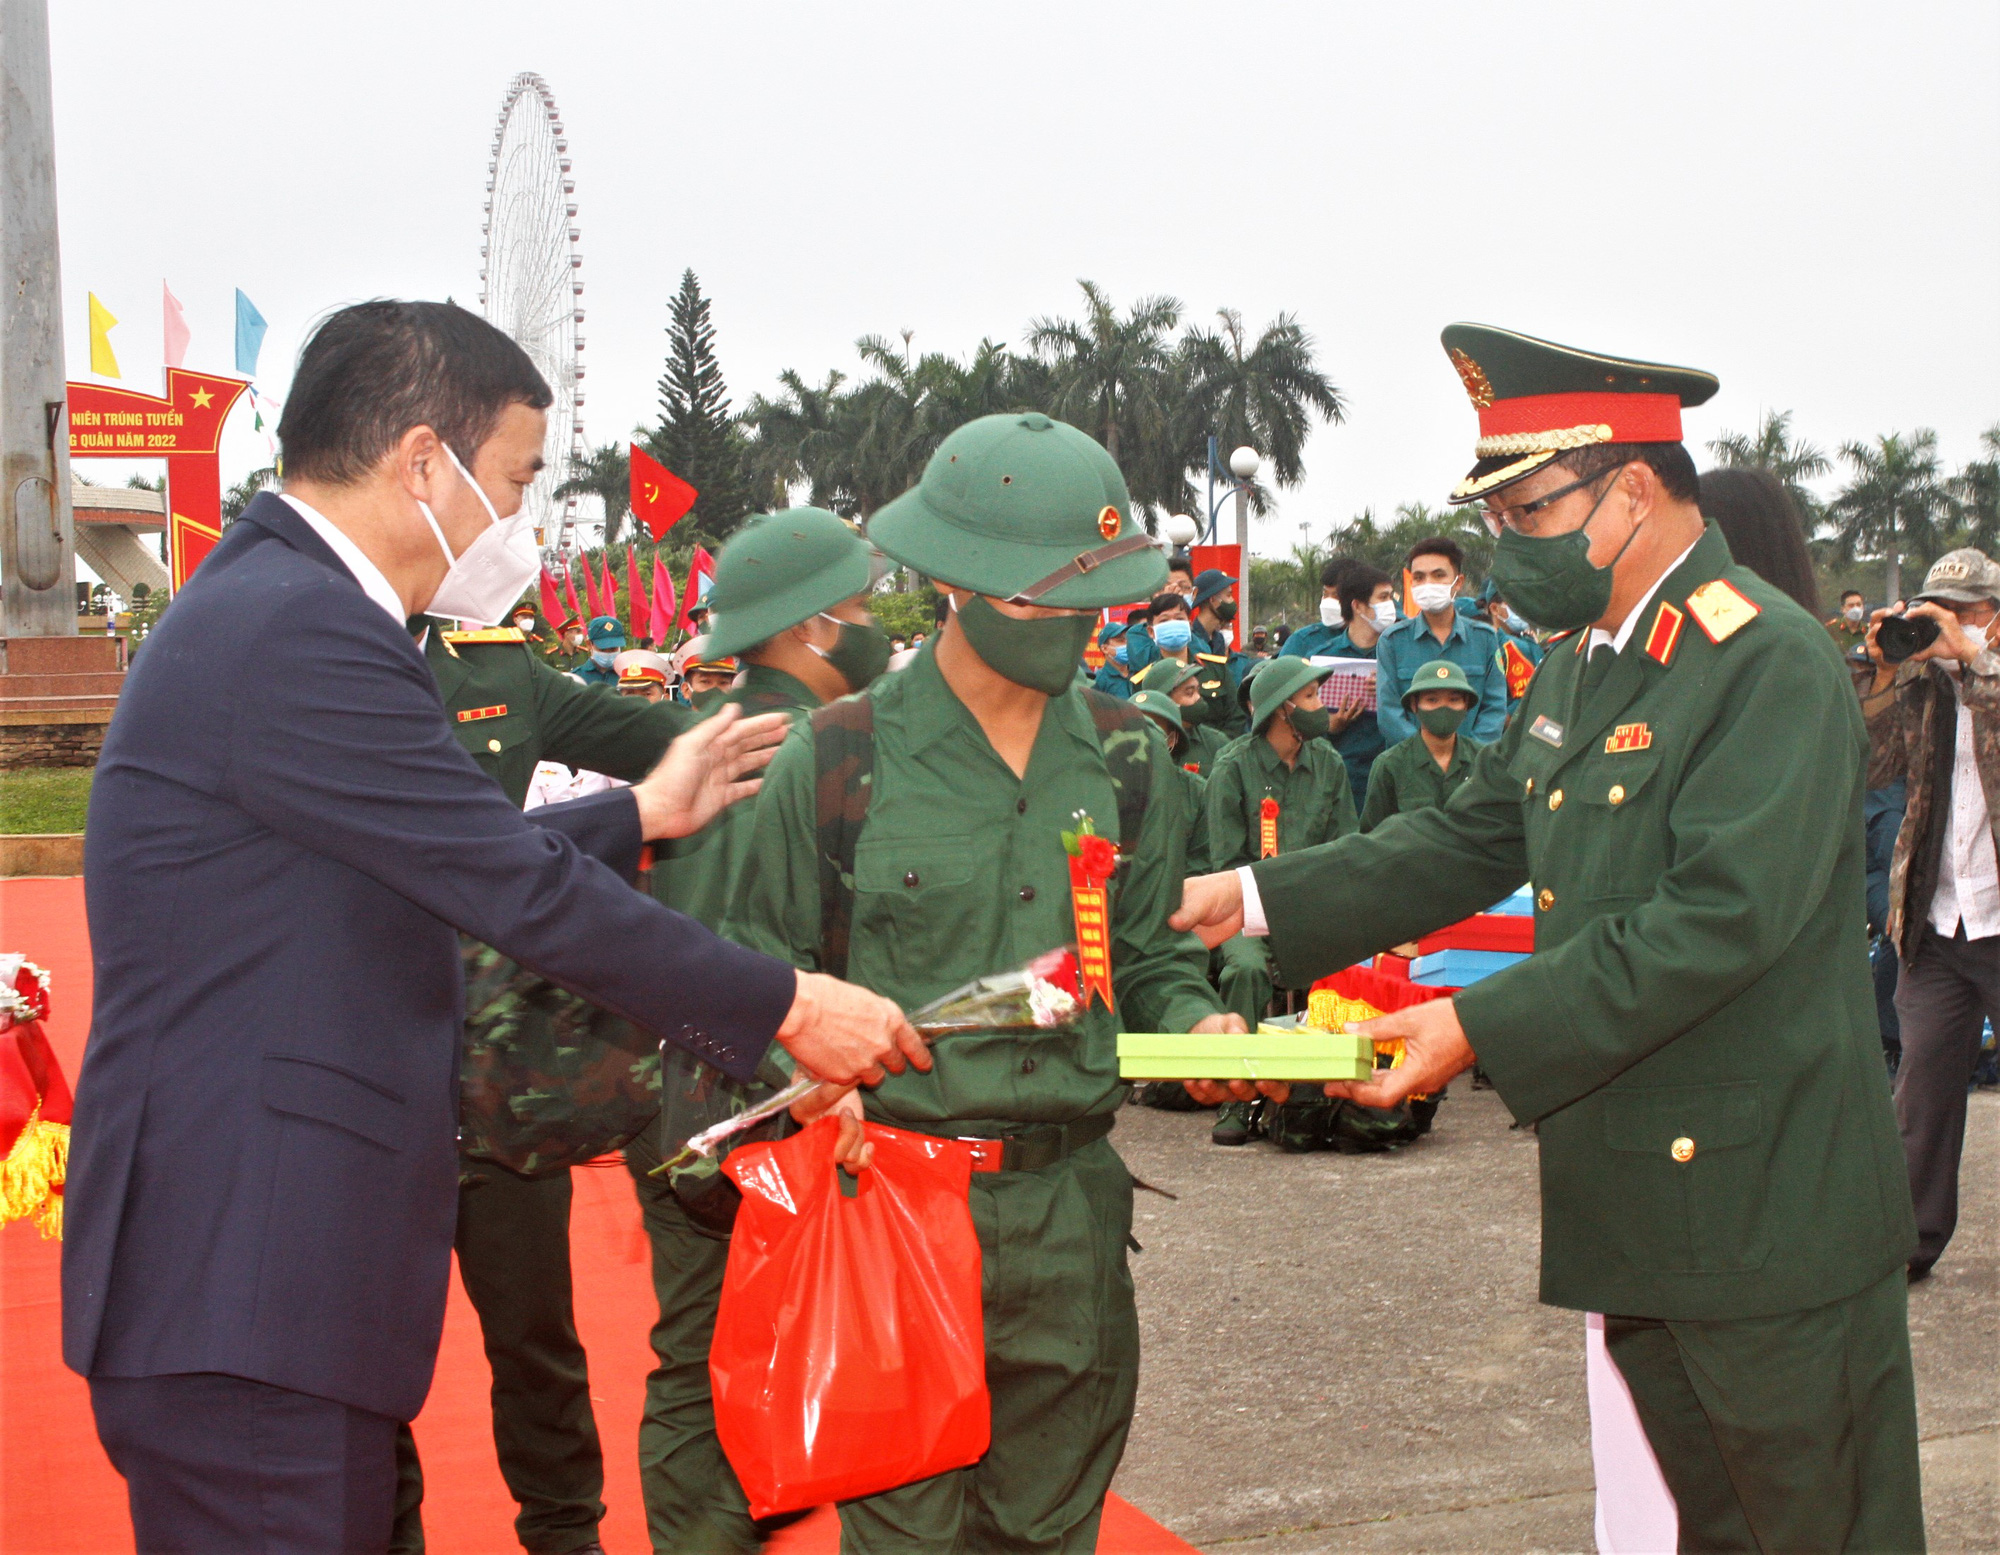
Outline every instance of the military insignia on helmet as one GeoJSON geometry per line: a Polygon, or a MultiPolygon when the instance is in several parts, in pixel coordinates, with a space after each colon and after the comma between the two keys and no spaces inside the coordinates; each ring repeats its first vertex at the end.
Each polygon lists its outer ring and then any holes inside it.
{"type": "Polygon", "coordinates": [[[1462,350],[1454,348],[1449,351],[1450,358],[1460,377],[1471,402],[1476,409],[1484,409],[1491,406],[1494,398],[1492,386],[1481,366],[1468,354],[1462,350]]]}
{"type": "Polygon", "coordinates": [[[1121,519],[1116,506],[1106,504],[1098,514],[1097,525],[1100,533],[1106,541],[1117,539],[1121,526],[1121,519]]]}

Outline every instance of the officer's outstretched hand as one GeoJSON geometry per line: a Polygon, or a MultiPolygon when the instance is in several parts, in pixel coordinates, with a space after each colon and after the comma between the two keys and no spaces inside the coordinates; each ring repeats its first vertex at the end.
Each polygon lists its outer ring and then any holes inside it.
{"type": "MultiPolygon", "coordinates": [[[[1285,1082],[1262,1082],[1207,1080],[1193,1080],[1182,1082],[1189,1095],[1205,1106],[1220,1105],[1232,1099],[1248,1101],[1262,1095],[1281,1105],[1289,1096],[1289,1084],[1285,1082]]],[[[1241,1016],[1230,1014],[1218,1014],[1203,1019],[1190,1029],[1195,1033],[1247,1033],[1249,1028],[1241,1016]]]]}
{"type": "Polygon", "coordinates": [[[1335,1081],[1324,1085],[1326,1096],[1349,1099],[1363,1106],[1386,1108],[1396,1106],[1412,1095],[1442,1091],[1451,1078],[1473,1065],[1476,1057],[1466,1038],[1451,999],[1436,999],[1354,1025],[1353,1029],[1377,1041],[1400,1039],[1405,1045],[1403,1062],[1394,1069],[1377,1071],[1377,1077],[1368,1081],[1335,1081]]]}
{"type": "Polygon", "coordinates": [[[743,719],[737,706],[728,703],[716,714],[675,739],[654,769],[632,791],[639,806],[643,836],[648,840],[686,836],[700,830],[730,804],[755,794],[761,786],[760,772],[770,762],[791,727],[784,713],[743,719]]]}
{"type": "Polygon", "coordinates": [[[1243,906],[1241,886],[1234,870],[1220,873],[1193,877],[1184,880],[1182,905],[1169,919],[1171,927],[1180,932],[1194,932],[1206,946],[1212,949],[1242,930],[1243,906]]]}
{"type": "Polygon", "coordinates": [[[933,1066],[930,1051],[896,1004],[865,989],[829,976],[799,971],[794,1002],[775,1038],[810,1076],[840,1085],[880,1083],[885,1070],[901,1074],[907,1062],[926,1072],[933,1066]]]}

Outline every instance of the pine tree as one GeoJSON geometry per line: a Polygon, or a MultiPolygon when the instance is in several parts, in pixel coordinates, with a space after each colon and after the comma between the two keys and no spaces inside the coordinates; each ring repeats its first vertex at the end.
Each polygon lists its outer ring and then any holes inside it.
{"type": "Polygon", "coordinates": [[[730,414],[730,403],[715,351],[710,306],[692,269],[687,269],[670,310],[668,358],[659,384],[661,421],[649,448],[668,468],[694,486],[700,495],[689,517],[715,540],[727,538],[751,511],[743,434],[730,414]]]}

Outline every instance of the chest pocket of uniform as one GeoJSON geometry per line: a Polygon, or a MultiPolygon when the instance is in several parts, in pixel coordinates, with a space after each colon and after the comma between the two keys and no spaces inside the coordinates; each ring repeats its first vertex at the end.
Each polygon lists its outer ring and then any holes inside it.
{"type": "Polygon", "coordinates": [[[454,731],[461,745],[483,766],[490,767],[499,762],[508,751],[528,740],[531,733],[530,720],[524,717],[505,715],[459,722],[454,712],[454,731]]]}
{"type": "MultiPolygon", "coordinates": [[[[1576,850],[1587,859],[1585,889],[1590,897],[1648,897],[1667,864],[1665,817],[1659,807],[1642,802],[1658,770],[1661,757],[1655,753],[1620,753],[1604,756],[1562,774],[1561,786],[1575,807],[1576,850]]],[[[1555,829],[1558,847],[1566,844],[1560,823],[1555,829]]]]}
{"type": "Polygon", "coordinates": [[[1661,1272],[1730,1272],[1757,1268],[1767,1260],[1772,1243],[1764,1184],[1768,1175],[1759,1084],[1753,1081],[1602,1092],[1607,1169],[1604,1198],[1616,1208],[1611,1218],[1624,1253],[1636,1266],[1661,1272]]]}
{"type": "Polygon", "coordinates": [[[925,968],[935,966],[955,929],[962,931],[967,921],[962,897],[974,888],[975,844],[969,836],[911,838],[871,837],[864,833],[855,850],[855,931],[878,942],[872,952],[886,956],[899,977],[922,977],[925,968]]]}

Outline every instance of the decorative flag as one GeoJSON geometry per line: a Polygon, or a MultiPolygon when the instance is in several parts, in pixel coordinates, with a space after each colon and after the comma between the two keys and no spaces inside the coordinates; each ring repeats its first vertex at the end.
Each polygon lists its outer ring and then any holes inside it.
{"type": "Polygon", "coordinates": [[[1278,826],[1280,811],[1279,802],[1273,797],[1266,796],[1260,803],[1260,858],[1270,858],[1278,855],[1278,826]]]}
{"type": "Polygon", "coordinates": [[[633,510],[647,525],[654,541],[658,542],[669,528],[691,509],[698,497],[696,489],[668,470],[636,444],[629,445],[630,501],[633,510]]]}
{"type": "Polygon", "coordinates": [[[163,279],[163,334],[165,363],[169,368],[182,368],[192,333],[185,320],[181,305],[163,279]]]}
{"type": "Polygon", "coordinates": [[[577,597],[573,573],[573,565],[566,559],[563,580],[566,591],[566,600],[568,616],[571,621],[583,621],[583,610],[577,597]]]}
{"type": "Polygon", "coordinates": [[[1420,614],[1414,600],[1414,581],[1410,571],[1406,566],[1401,573],[1402,585],[1402,611],[1404,616],[1413,617],[1420,614]]]}
{"type": "Polygon", "coordinates": [[[89,318],[89,347],[91,372],[116,379],[122,376],[108,336],[109,330],[120,322],[92,293],[87,293],[89,318]]]}
{"type": "Polygon", "coordinates": [[[705,548],[697,545],[693,552],[687,584],[676,623],[676,630],[689,627],[689,616],[693,608],[704,604],[713,583],[715,572],[714,558],[705,548]]]}
{"type": "Polygon", "coordinates": [[[1116,870],[1118,847],[1109,840],[1096,834],[1091,816],[1079,810],[1076,830],[1063,832],[1060,839],[1068,858],[1074,919],[1077,935],[1077,959],[1083,998],[1087,1005],[1093,993],[1102,995],[1107,1013],[1113,1009],[1109,945],[1108,880],[1116,870]]]}
{"type": "Polygon", "coordinates": [[[664,648],[674,633],[674,622],[676,610],[676,596],[670,569],[662,555],[656,553],[653,565],[653,580],[650,635],[656,647],[664,648]]]}
{"type": "Polygon", "coordinates": [[[586,556],[579,555],[577,559],[583,572],[585,592],[590,618],[594,619],[609,612],[602,600],[600,583],[591,564],[586,556]]]}
{"type": "Polygon", "coordinates": [[[635,544],[628,542],[627,573],[627,611],[630,637],[636,643],[641,638],[650,637],[650,611],[645,592],[642,586],[635,544]]]}
{"type": "Polygon", "coordinates": [[[1535,673],[1536,665],[1512,638],[1505,639],[1499,652],[1509,700],[1518,700],[1524,695],[1535,673]]]}
{"type": "Polygon", "coordinates": [[[541,608],[544,619],[552,630],[561,623],[563,616],[562,606],[555,578],[544,562],[540,570],[540,588],[541,608]]]}
{"type": "Polygon", "coordinates": [[[609,552],[607,547],[602,558],[603,573],[602,578],[602,595],[604,607],[603,613],[614,617],[618,616],[618,605],[617,588],[609,552]]]}
{"type": "Polygon", "coordinates": [[[236,312],[235,327],[235,365],[238,372],[246,376],[254,376],[261,347],[267,328],[266,321],[240,288],[235,291],[236,312]]]}

